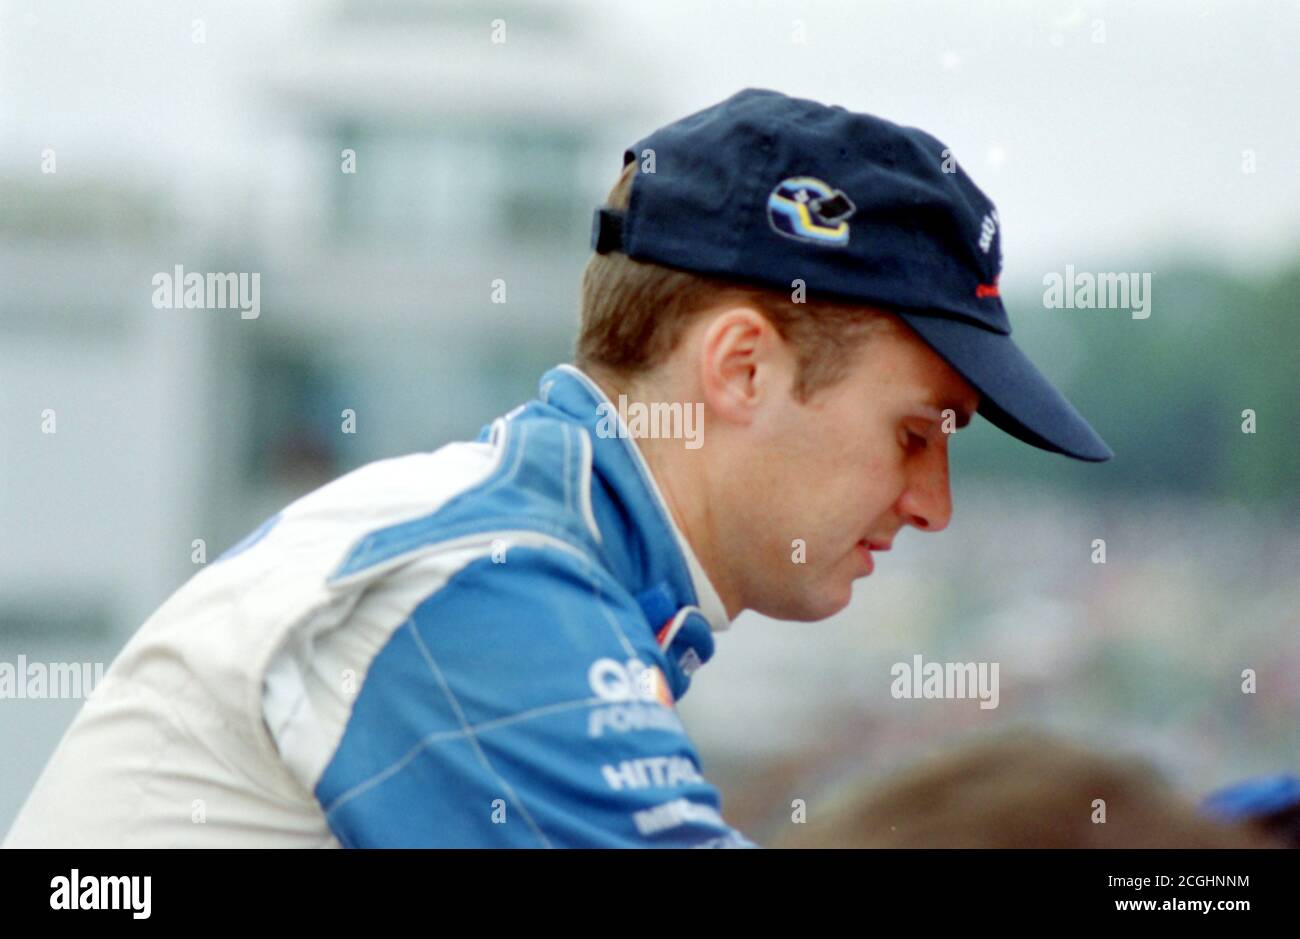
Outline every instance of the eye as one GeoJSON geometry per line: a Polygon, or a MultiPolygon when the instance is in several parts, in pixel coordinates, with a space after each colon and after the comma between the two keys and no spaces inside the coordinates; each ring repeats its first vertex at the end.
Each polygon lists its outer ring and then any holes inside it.
{"type": "Polygon", "coordinates": [[[901,429],[900,440],[904,447],[910,450],[922,450],[928,447],[929,439],[927,435],[919,433],[912,429],[905,427],[901,429]]]}

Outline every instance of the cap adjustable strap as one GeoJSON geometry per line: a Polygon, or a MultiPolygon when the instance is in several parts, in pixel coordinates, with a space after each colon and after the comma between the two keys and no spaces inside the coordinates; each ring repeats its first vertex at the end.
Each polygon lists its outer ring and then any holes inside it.
{"type": "Polygon", "coordinates": [[[596,210],[594,214],[591,240],[593,250],[597,253],[603,254],[622,250],[624,213],[618,210],[602,207],[596,210]]]}

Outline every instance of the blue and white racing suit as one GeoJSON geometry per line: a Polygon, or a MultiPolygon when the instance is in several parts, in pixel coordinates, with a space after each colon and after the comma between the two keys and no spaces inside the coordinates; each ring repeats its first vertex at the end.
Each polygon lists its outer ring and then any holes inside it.
{"type": "Polygon", "coordinates": [[[700,760],[674,709],[696,669],[714,654],[714,631],[728,628],[727,616],[631,437],[596,432],[613,407],[587,375],[562,365],[544,375],[539,396],[487,427],[477,441],[368,464],[290,504],[175,592],[129,641],[56,750],[6,840],[6,846],[449,846],[482,847],[755,846],[722,819],[718,792],[701,774],[700,760]]]}

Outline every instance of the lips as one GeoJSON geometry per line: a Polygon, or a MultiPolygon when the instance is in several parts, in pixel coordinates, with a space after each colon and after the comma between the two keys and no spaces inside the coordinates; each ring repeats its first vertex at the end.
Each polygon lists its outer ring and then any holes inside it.
{"type": "Polygon", "coordinates": [[[861,540],[855,546],[855,552],[860,559],[864,562],[866,569],[865,573],[869,574],[874,571],[874,561],[872,557],[870,544],[865,540],[861,540]]]}

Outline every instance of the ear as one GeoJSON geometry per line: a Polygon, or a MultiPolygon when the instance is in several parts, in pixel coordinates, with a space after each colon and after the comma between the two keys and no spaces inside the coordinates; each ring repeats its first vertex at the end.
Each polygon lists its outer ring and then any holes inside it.
{"type": "Polygon", "coordinates": [[[705,400],[713,412],[722,418],[740,423],[749,423],[763,403],[792,392],[796,363],[792,352],[770,321],[750,305],[738,301],[726,307],[708,323],[699,347],[700,382],[705,400]]]}

